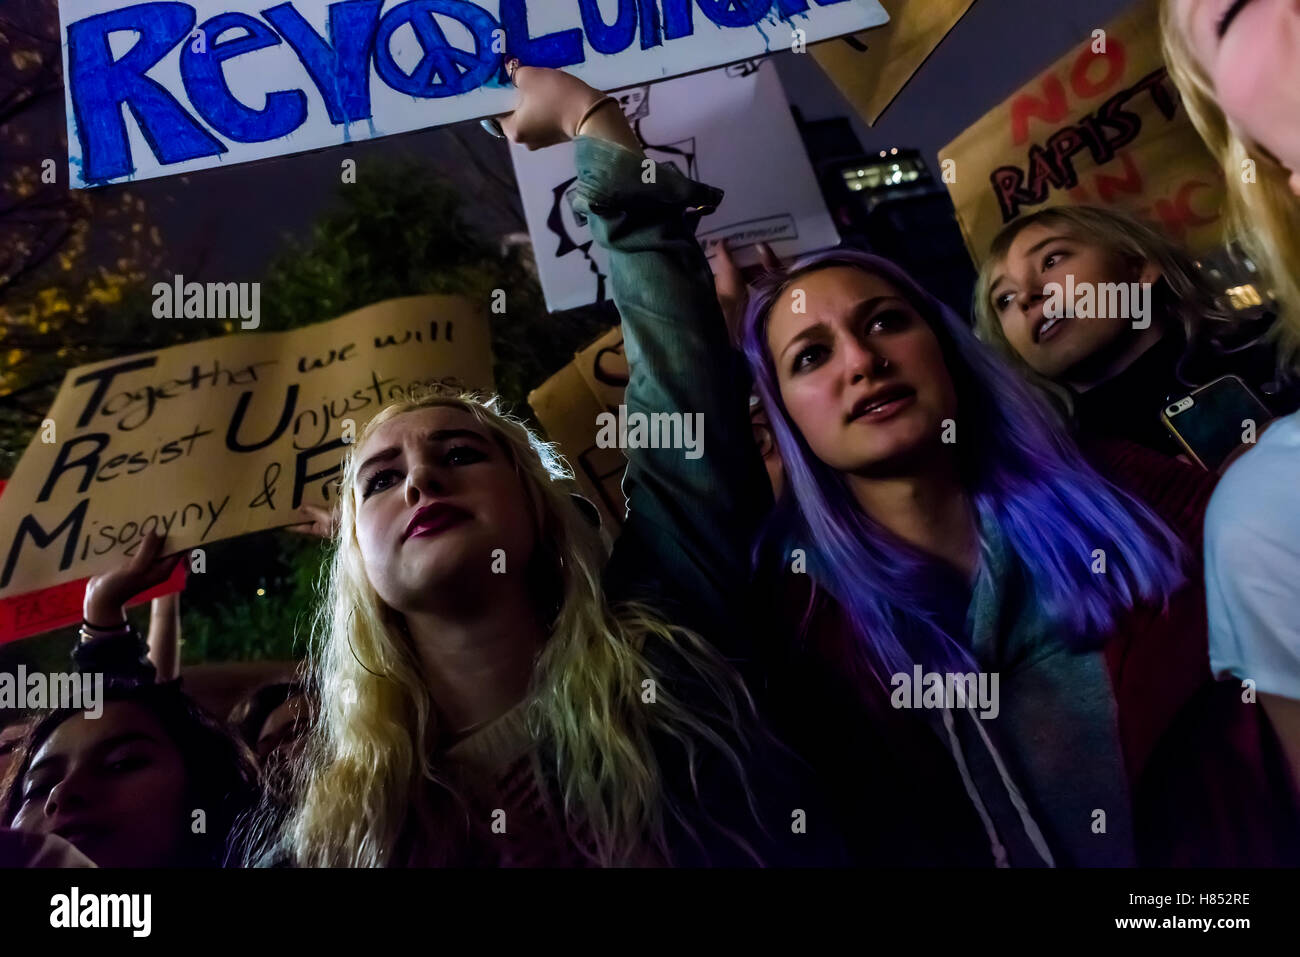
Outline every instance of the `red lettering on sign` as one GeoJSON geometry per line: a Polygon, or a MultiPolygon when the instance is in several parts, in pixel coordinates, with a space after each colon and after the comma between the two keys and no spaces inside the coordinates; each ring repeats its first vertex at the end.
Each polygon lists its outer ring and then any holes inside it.
{"type": "Polygon", "coordinates": [[[1098,171],[1095,175],[1095,185],[1100,198],[1103,202],[1112,203],[1117,192],[1141,194],[1144,187],[1142,176],[1130,152],[1122,150],[1117,156],[1124,170],[1123,176],[1109,174],[1098,171]]]}
{"type": "Polygon", "coordinates": [[[1220,218],[1221,212],[1217,207],[1208,215],[1193,208],[1193,198],[1195,194],[1206,190],[1215,191],[1215,184],[1196,180],[1192,180],[1181,185],[1172,198],[1161,198],[1154,202],[1154,213],[1167,232],[1180,240],[1188,230],[1216,222],[1220,218]]]}
{"type": "Polygon", "coordinates": [[[1029,139],[1029,122],[1031,117],[1037,117],[1050,124],[1059,123],[1065,118],[1068,108],[1064,85],[1054,76],[1047,76],[1043,83],[1043,98],[1038,98],[1028,93],[1022,93],[1012,102],[1011,111],[1012,141],[1016,145],[1021,145],[1029,139]]]}
{"type": "MultiPolygon", "coordinates": [[[[1114,36],[1108,36],[1106,53],[1093,53],[1090,45],[1086,45],[1069,70],[1069,82],[1075,96],[1084,100],[1097,98],[1117,84],[1123,76],[1127,63],[1126,47],[1114,36]],[[1092,65],[1101,60],[1105,66],[1105,74],[1096,80],[1092,78],[1092,65]]],[[[1041,96],[1027,91],[1023,92],[1012,101],[1010,109],[1011,135],[1013,145],[1021,145],[1029,139],[1029,127],[1031,119],[1038,118],[1049,124],[1057,124],[1064,120],[1069,110],[1065,87],[1060,78],[1053,73],[1043,79],[1041,96]]]]}
{"type": "Polygon", "coordinates": [[[1074,63],[1070,76],[1071,85],[1076,95],[1085,99],[1090,99],[1101,95],[1118,82],[1124,73],[1126,62],[1126,53],[1123,44],[1113,37],[1107,37],[1105,53],[1094,53],[1089,45],[1074,63]],[[1089,76],[1090,67],[1099,60],[1105,62],[1106,72],[1099,81],[1093,81],[1089,76]]]}

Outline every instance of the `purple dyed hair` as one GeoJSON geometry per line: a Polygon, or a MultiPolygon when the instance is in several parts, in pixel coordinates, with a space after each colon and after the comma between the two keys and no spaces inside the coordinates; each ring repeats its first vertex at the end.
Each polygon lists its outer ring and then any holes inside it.
{"type": "Polygon", "coordinates": [[[977,512],[984,546],[991,526],[998,528],[1023,585],[1024,600],[1037,605],[1071,648],[1092,647],[1112,630],[1123,611],[1140,603],[1163,603],[1185,579],[1186,546],[1150,509],[1100,476],[1084,459],[1049,404],[994,351],[978,341],[964,322],[889,260],[853,250],[835,249],[815,253],[760,281],[751,295],[742,326],[742,345],[784,462],[787,484],[758,545],[758,556],[775,547],[787,556],[794,547],[804,547],[812,580],[844,609],[862,643],[862,663],[882,681],[916,663],[932,668],[971,667],[963,635],[947,633],[933,604],[936,561],[895,536],[861,510],[841,475],[814,455],[784,406],[767,338],[770,309],[792,281],[811,272],[839,266],[858,269],[888,281],[911,303],[938,337],[957,395],[964,439],[958,449],[960,472],[977,512]],[[1105,549],[1109,571],[1098,575],[1091,571],[1093,550],[1105,549]]]}

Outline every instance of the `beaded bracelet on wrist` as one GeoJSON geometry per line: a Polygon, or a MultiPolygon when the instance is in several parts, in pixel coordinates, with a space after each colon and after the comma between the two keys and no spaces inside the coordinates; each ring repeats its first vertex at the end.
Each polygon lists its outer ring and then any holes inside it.
{"type": "Polygon", "coordinates": [[[115,626],[107,627],[95,625],[87,621],[83,621],[78,633],[82,642],[88,642],[103,638],[115,637],[132,633],[132,629],[128,621],[115,626]]]}

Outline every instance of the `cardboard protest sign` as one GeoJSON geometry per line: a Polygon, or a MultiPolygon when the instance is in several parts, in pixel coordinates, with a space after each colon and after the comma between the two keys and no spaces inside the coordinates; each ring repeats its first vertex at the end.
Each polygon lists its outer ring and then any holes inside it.
{"type": "Polygon", "coordinates": [[[1198,252],[1221,241],[1222,173],[1188,120],[1162,59],[1156,0],[1144,0],[1098,30],[972,126],[940,152],[941,164],[967,244],[978,263],[1001,227],[1020,215],[1052,205],[1115,205],[1154,222],[1198,252]]]}
{"type": "Polygon", "coordinates": [[[889,19],[877,0],[337,0],[295,0],[269,5],[256,0],[191,0],[187,2],[133,2],[129,0],[60,0],[71,182],[74,188],[186,172],[336,145],[510,111],[517,95],[507,84],[502,64],[512,55],[528,65],[568,69],[598,89],[611,89],[699,70],[866,29],[889,19]]]}
{"type": "Polygon", "coordinates": [[[911,0],[880,0],[891,18],[889,23],[870,31],[820,44],[811,51],[818,63],[865,122],[872,126],[923,63],[973,4],[975,0],[927,0],[923,4],[911,0]]]}
{"type": "Polygon", "coordinates": [[[424,296],[385,301],[328,322],[279,333],[243,333],[112,359],[69,371],[44,424],[28,446],[0,502],[0,597],[77,580],[115,566],[134,553],[150,530],[165,532],[169,550],[190,549],[218,540],[295,523],[294,511],[303,503],[328,503],[344,449],[371,417],[387,405],[445,383],[486,390],[492,387],[489,329],[484,312],[462,297],[424,296]]]}
{"type": "MultiPolygon", "coordinates": [[[[0,644],[78,623],[82,620],[84,597],[89,578],[0,600],[0,644]]],[[[183,590],[189,570],[186,564],[180,563],[167,580],[152,589],[132,597],[127,603],[132,606],[183,590]]],[[[0,480],[0,495],[8,483],[0,480]]]]}
{"type": "MultiPolygon", "coordinates": [[[[90,578],[80,580],[24,594],[0,599],[0,645],[9,642],[80,623],[82,619],[85,591],[90,578]]],[[[166,582],[130,598],[126,604],[132,607],[169,594],[183,591],[189,572],[189,566],[181,561],[166,582]]]]}
{"type": "Polygon", "coordinates": [[[617,413],[628,379],[628,365],[624,354],[621,327],[615,327],[577,354],[572,362],[528,395],[529,403],[551,440],[557,443],[571,466],[584,495],[597,505],[607,528],[615,529],[622,523],[626,510],[621,484],[627,460],[619,448],[599,448],[596,443],[598,415],[605,412],[617,413]]]}
{"type": "MultiPolygon", "coordinates": [[[[723,189],[727,195],[718,210],[702,219],[696,234],[709,257],[725,239],[742,266],[757,262],[756,242],[768,242],[780,257],[836,245],[840,242],[773,63],[759,60],[625,91],[618,98],[651,159],[675,165],[685,175],[723,189]]],[[[547,307],[555,312],[608,299],[608,256],[595,243],[589,227],[578,222],[570,205],[575,189],[575,146],[565,143],[536,153],[513,145],[512,155],[547,307]]]]}

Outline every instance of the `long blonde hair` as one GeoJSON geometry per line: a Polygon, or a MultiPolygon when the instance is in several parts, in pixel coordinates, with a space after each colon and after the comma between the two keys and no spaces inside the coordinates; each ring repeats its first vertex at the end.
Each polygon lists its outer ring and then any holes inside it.
{"type": "Polygon", "coordinates": [[[1268,152],[1238,132],[1218,104],[1212,82],[1194,56],[1176,20],[1174,0],[1163,0],[1161,7],[1162,42],[1169,73],[1181,93],[1189,117],[1209,149],[1224,169],[1227,188],[1226,216],[1229,234],[1250,254],[1270,284],[1279,309],[1278,333],[1283,359],[1294,360],[1300,350],[1300,214],[1300,204],[1288,185],[1289,172],[1268,152]],[[1244,182],[1245,171],[1253,165],[1256,182],[1244,182]]]}
{"type": "Polygon", "coordinates": [[[1059,205],[1040,210],[1010,222],[998,232],[979,270],[972,303],[976,334],[1007,357],[1026,378],[1053,397],[1069,416],[1073,414],[1073,392],[1032,369],[1010,344],[991,300],[991,284],[1016,238],[1025,229],[1035,225],[1059,228],[1074,239],[1101,247],[1114,257],[1135,262],[1149,262],[1160,268],[1162,281],[1155,287],[1160,294],[1156,304],[1163,314],[1160,318],[1179,322],[1191,353],[1211,333],[1209,327],[1216,323],[1227,329],[1235,318],[1217,302],[1214,292],[1187,251],[1153,227],[1120,210],[1086,205],[1059,205]]]}
{"type": "MultiPolygon", "coordinates": [[[[536,663],[526,705],[528,728],[554,778],[570,836],[595,865],[614,865],[644,859],[647,847],[662,860],[670,859],[665,827],[671,817],[690,829],[680,808],[663,787],[652,739],[674,738],[694,763],[704,744],[716,747],[745,779],[740,752],[748,747],[744,734],[722,736],[718,727],[747,728],[754,707],[737,676],[702,640],[634,602],[611,608],[600,583],[607,552],[599,533],[572,498],[572,473],[553,447],[537,438],[522,422],[498,411],[495,400],[435,394],[387,407],[371,421],[351,448],[358,449],[379,424],[415,410],[445,405],[472,414],[513,461],[537,513],[538,541],[530,582],[548,592],[549,637],[536,663]],[[685,667],[683,677],[706,688],[705,700],[685,701],[672,693],[682,680],[664,681],[645,653],[647,643],[662,642],[685,667]],[[655,680],[655,704],[642,705],[643,681],[655,680]]],[[[415,651],[398,615],[381,600],[368,580],[356,534],[357,457],[350,454],[344,463],[340,491],[340,523],[306,666],[322,703],[295,776],[297,798],[261,859],[287,857],[299,866],[379,866],[454,861],[455,834],[464,832],[464,806],[431,757],[438,734],[436,709],[415,651]]]]}

